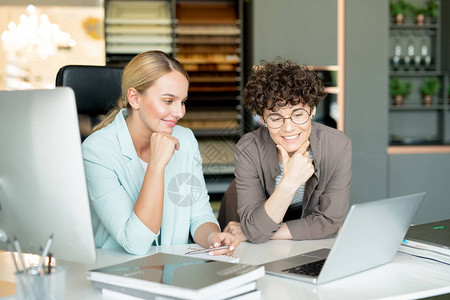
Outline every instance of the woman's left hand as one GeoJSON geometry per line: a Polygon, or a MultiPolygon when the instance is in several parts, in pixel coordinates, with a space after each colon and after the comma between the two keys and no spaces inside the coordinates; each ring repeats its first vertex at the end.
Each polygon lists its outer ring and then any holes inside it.
{"type": "Polygon", "coordinates": [[[230,221],[226,226],[223,231],[223,232],[227,232],[230,233],[239,238],[240,241],[246,241],[248,240],[246,236],[243,232],[239,222],[234,221],[230,221]]]}
{"type": "Polygon", "coordinates": [[[221,232],[213,232],[208,235],[208,243],[210,246],[210,248],[215,248],[228,245],[229,247],[230,248],[211,251],[210,250],[210,255],[232,255],[237,246],[239,245],[240,241],[237,237],[229,233],[221,232]]]}

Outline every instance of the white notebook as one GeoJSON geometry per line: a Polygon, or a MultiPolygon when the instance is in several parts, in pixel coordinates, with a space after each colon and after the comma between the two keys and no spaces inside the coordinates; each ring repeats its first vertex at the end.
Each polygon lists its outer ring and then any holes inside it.
{"type": "Polygon", "coordinates": [[[204,249],[199,246],[195,245],[186,245],[186,248],[182,248],[169,252],[173,254],[192,257],[204,259],[209,260],[219,261],[233,263],[239,263],[240,259],[240,258],[236,256],[218,255],[209,255],[208,253],[190,254],[185,254],[190,251],[194,251],[204,249]]]}

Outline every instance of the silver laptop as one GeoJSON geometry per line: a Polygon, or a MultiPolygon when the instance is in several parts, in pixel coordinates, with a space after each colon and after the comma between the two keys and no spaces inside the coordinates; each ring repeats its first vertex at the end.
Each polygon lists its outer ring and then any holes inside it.
{"type": "Polygon", "coordinates": [[[8,250],[6,240],[17,237],[23,252],[41,253],[40,248],[44,246],[52,233],[53,241],[50,251],[55,258],[83,262],[94,262],[96,254],[82,152],[74,93],[69,87],[44,90],[0,91],[0,250],[8,250]]]}
{"type": "Polygon", "coordinates": [[[391,261],[397,252],[402,241],[426,193],[416,194],[357,204],[352,206],[336,239],[332,249],[322,249],[275,261],[264,264],[266,274],[276,275],[317,284],[321,284],[385,264],[391,261]]]}

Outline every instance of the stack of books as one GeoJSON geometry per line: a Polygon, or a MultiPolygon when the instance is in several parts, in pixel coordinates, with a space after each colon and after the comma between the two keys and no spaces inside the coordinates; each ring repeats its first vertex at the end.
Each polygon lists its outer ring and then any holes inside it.
{"type": "Polygon", "coordinates": [[[243,264],[236,264],[218,261],[206,260],[199,258],[163,253],[156,254],[108,267],[88,271],[88,278],[93,285],[101,289],[104,297],[111,299],[195,299],[259,299],[261,295],[260,291],[256,289],[256,280],[264,276],[265,271],[263,266],[255,266],[243,264]]]}
{"type": "Polygon", "coordinates": [[[399,251],[422,258],[438,261],[450,265],[450,219],[429,223],[419,225],[411,226],[406,235],[404,240],[401,245],[399,251]]]}

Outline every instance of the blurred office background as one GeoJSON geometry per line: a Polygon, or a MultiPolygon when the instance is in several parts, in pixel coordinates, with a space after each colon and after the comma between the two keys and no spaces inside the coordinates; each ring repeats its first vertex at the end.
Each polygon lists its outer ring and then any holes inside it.
{"type": "MultiPolygon", "coordinates": [[[[0,89],[52,88],[59,67],[70,64],[101,65],[123,65],[134,55],[148,49],[160,49],[172,54],[185,64],[192,79],[188,112],[183,124],[192,128],[198,139],[203,158],[205,175],[215,210],[220,204],[220,198],[234,175],[233,146],[243,133],[258,127],[257,120],[243,110],[241,92],[251,68],[263,59],[270,60],[278,56],[311,66],[324,78],[329,95],[319,106],[318,121],[342,130],[353,140],[353,178],[351,202],[356,203],[405,194],[426,191],[427,197],[414,222],[420,223],[450,218],[450,188],[447,181],[450,168],[450,106],[449,102],[450,40],[450,2],[438,0],[438,16],[429,16],[420,26],[410,14],[401,26],[394,23],[389,1],[357,0],[259,0],[197,1],[173,0],[164,1],[70,0],[41,0],[35,3],[22,0],[0,0],[0,32],[2,39],[0,50],[0,89]],[[390,84],[394,76],[412,84],[410,95],[403,106],[395,106],[390,93],[390,84]],[[420,98],[420,86],[425,79],[437,77],[441,86],[431,106],[423,105],[420,98]]],[[[417,7],[429,5],[427,0],[411,0],[417,7]]]]}

